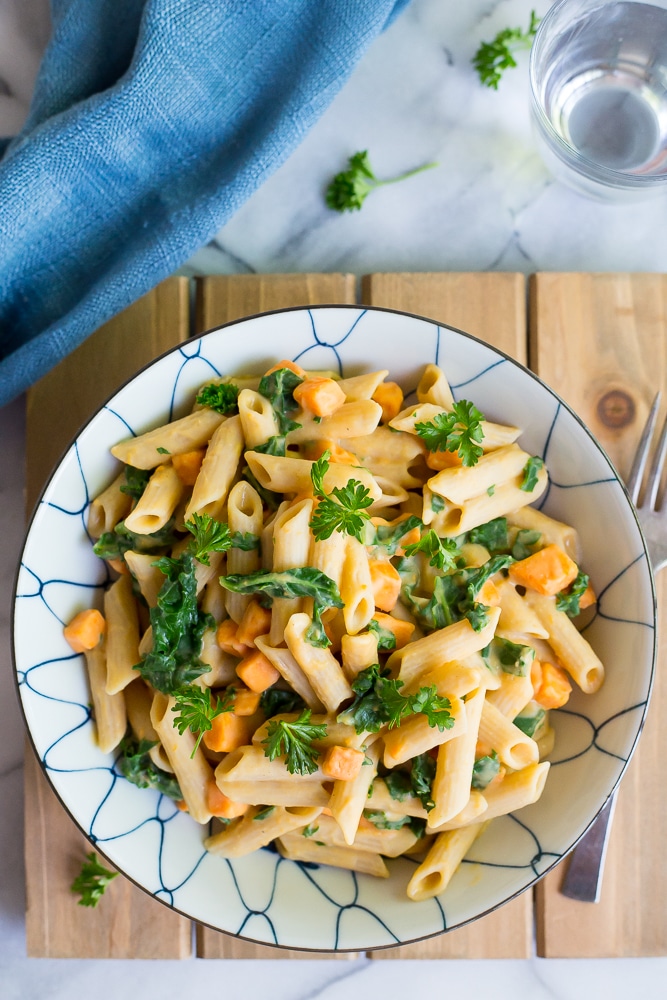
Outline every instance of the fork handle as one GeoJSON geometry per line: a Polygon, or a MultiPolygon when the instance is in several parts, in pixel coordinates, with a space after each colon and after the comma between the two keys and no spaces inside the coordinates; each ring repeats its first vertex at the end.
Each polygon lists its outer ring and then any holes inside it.
{"type": "Polygon", "coordinates": [[[571,853],[569,866],[560,889],[563,895],[581,902],[598,903],[600,898],[603,872],[612,818],[616,802],[616,792],[614,792],[590,828],[571,853]]]}

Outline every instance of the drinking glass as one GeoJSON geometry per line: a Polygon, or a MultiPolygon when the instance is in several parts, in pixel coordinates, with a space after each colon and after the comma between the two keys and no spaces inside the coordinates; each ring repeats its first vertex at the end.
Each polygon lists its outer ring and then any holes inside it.
{"type": "Polygon", "coordinates": [[[531,51],[530,70],[533,125],[542,157],[554,176],[586,195],[608,201],[627,201],[667,192],[667,0],[646,3],[635,0],[561,0],[552,7],[540,23],[531,51]]]}

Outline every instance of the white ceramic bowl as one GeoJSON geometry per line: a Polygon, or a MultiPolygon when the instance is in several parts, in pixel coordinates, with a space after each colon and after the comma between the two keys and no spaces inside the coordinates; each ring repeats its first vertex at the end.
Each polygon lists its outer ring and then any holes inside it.
{"type": "Polygon", "coordinates": [[[611,463],[581,422],[549,388],[520,365],[468,335],[420,318],[387,310],[324,306],[276,312],[238,321],[174,349],[143,370],[108,401],[82,430],[47,484],[30,526],[17,579],[14,627],[15,660],[20,697],[31,739],[49,781],[80,828],[109,860],[148,893],[187,916],[252,941],[301,949],[363,950],[409,942],[459,926],[499,906],[534,883],[567,853],[590,825],[618,782],[639,736],[651,687],[655,653],[655,599],[648,557],[633,509],[611,463]],[[82,605],[100,599],[105,568],[94,555],[85,528],[88,502],[116,475],[117,464],[108,453],[112,443],[187,412],[197,386],[218,373],[260,372],[283,356],[315,369],[333,369],[349,375],[382,367],[407,390],[414,389],[423,364],[436,361],[445,369],[457,398],[470,398],[489,419],[525,427],[520,444],[546,460],[551,484],[539,507],[578,528],[583,543],[585,567],[600,601],[586,635],[607,668],[606,684],[594,697],[575,693],[565,709],[553,714],[556,743],[545,791],[539,803],[490,824],[442,896],[416,904],[404,892],[415,863],[406,858],[390,862],[391,876],[386,880],[285,860],[269,849],[233,862],[208,855],[203,848],[204,830],[157,793],[139,789],[114,772],[114,759],[96,748],[83,657],[74,655],[62,636],[62,627],[82,605]]]}

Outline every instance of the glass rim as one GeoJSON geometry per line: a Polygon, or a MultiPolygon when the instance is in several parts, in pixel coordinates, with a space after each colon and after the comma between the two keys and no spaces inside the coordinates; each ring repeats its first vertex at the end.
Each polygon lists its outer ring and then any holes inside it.
{"type": "MultiPolygon", "coordinates": [[[[636,174],[603,165],[584,155],[570,143],[555,129],[538,96],[539,90],[536,77],[537,50],[540,39],[562,8],[568,5],[573,0],[557,0],[540,21],[530,50],[529,65],[529,78],[532,108],[539,124],[556,147],[554,151],[557,155],[564,154],[587,169],[586,177],[619,188],[639,188],[658,187],[667,183],[667,171],[663,174],[636,174]]],[[[599,7],[605,6],[611,0],[600,0],[599,7]]]]}

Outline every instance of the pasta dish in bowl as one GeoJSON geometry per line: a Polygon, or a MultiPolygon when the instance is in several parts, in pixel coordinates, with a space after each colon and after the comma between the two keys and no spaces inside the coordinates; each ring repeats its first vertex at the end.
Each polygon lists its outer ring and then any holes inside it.
{"type": "Polygon", "coordinates": [[[321,307],[262,315],[222,328],[164,355],[120,390],[84,428],[49,483],[32,520],[17,583],[14,654],[27,726],[45,772],[74,819],[102,853],[148,892],[192,918],[255,941],[295,948],[360,950],[402,943],[461,925],[511,898],[551,868],[585,831],[617,783],[637,740],[650,689],[655,645],[653,591],[647,556],[633,510],[607,458],[572,412],[530,372],[475,339],[427,320],[379,309],[321,307]],[[54,581],[49,602],[36,595],[34,581],[54,581]],[[606,524],[617,525],[616,545],[609,549],[606,524]],[[68,581],[54,578],[57,564],[68,566],[68,581]]]}

